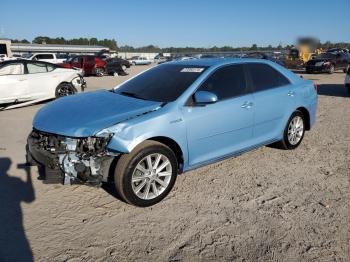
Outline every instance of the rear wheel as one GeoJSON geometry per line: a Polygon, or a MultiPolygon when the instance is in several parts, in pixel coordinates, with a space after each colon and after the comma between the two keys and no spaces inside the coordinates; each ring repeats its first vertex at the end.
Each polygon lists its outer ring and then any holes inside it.
{"type": "Polygon", "coordinates": [[[348,64],[346,67],[346,68],[343,69],[343,72],[346,73],[347,73],[350,67],[348,64]]]}
{"type": "Polygon", "coordinates": [[[177,160],[172,150],[165,145],[155,141],[146,141],[135,148],[131,153],[122,155],[118,161],[114,176],[116,189],[125,201],[136,206],[144,207],[153,205],[161,201],[171,190],[176,180],[177,174],[177,160]]]}
{"type": "Polygon", "coordinates": [[[122,70],[125,71],[126,71],[127,67],[124,65],[122,65],[122,70]]]}
{"type": "Polygon", "coordinates": [[[276,146],[282,149],[294,149],[298,147],[302,141],[304,136],[306,123],[305,122],[305,118],[301,111],[295,111],[290,117],[284,131],[283,135],[283,139],[277,143],[276,142],[276,146]]]}
{"type": "Polygon", "coordinates": [[[65,82],[60,84],[59,84],[56,89],[55,94],[56,98],[72,95],[76,93],[77,91],[72,84],[65,82]]]}

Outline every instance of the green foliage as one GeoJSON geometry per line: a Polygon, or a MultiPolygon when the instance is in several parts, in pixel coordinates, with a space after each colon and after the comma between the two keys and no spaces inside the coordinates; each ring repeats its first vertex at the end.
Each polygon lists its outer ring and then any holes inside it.
{"type": "Polygon", "coordinates": [[[20,40],[18,39],[14,39],[12,40],[11,41],[11,42],[16,43],[25,43],[26,44],[30,43],[28,40],[24,39],[20,40]]]}
{"type": "MultiPolygon", "coordinates": [[[[250,47],[238,47],[226,46],[220,47],[214,46],[209,48],[197,47],[169,47],[161,48],[157,46],[153,45],[149,45],[141,47],[134,47],[127,45],[122,46],[118,47],[115,39],[102,39],[100,40],[96,38],[80,38],[66,39],[62,37],[51,38],[46,36],[37,36],[31,43],[44,44],[61,44],[84,45],[98,45],[108,47],[112,50],[115,50],[121,52],[144,52],[167,53],[192,53],[215,52],[221,52],[244,51],[250,51],[269,50],[273,51],[280,50],[288,50],[293,46],[291,45],[282,46],[280,43],[278,46],[274,47],[272,45],[264,46],[257,46],[257,44],[254,44],[250,47]]],[[[320,47],[324,50],[330,48],[345,48],[350,49],[350,43],[341,42],[339,43],[333,43],[329,41],[324,42],[326,43],[320,43],[320,47]]],[[[27,39],[19,40],[16,39],[11,42],[18,43],[29,43],[27,39]]]]}
{"type": "Polygon", "coordinates": [[[112,50],[117,50],[118,48],[117,43],[115,39],[107,39],[99,40],[96,38],[80,38],[66,39],[62,37],[52,38],[45,36],[38,36],[31,42],[38,44],[61,44],[82,45],[98,45],[108,47],[112,50]]]}

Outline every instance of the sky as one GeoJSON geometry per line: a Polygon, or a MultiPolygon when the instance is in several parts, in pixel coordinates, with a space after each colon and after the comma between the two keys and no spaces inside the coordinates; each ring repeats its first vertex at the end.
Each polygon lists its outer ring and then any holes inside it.
{"type": "Polygon", "coordinates": [[[299,36],[309,36],[316,37],[322,41],[343,42],[350,42],[350,0],[248,0],[243,1],[235,0],[68,0],[0,0],[1,11],[0,20],[0,31],[1,37],[32,40],[37,36],[62,37],[66,38],[89,37],[116,39],[119,46],[127,44],[136,47],[152,44],[161,47],[179,47],[192,46],[196,47],[229,46],[238,47],[256,45],[261,46],[294,44],[299,36]]]}

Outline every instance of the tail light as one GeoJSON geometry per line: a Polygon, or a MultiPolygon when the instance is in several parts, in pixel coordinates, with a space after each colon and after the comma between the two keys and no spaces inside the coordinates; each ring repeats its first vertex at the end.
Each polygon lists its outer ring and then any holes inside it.
{"type": "Polygon", "coordinates": [[[316,83],[314,83],[314,88],[316,92],[318,91],[318,87],[316,83]]]}

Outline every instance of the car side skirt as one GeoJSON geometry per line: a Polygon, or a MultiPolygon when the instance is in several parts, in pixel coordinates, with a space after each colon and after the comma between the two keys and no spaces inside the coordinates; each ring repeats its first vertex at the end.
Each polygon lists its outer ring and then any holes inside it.
{"type": "Polygon", "coordinates": [[[191,166],[186,167],[188,168],[184,168],[183,173],[197,169],[201,167],[215,163],[232,157],[236,157],[245,153],[259,148],[279,141],[281,139],[275,138],[277,139],[272,139],[256,145],[228,154],[217,158],[202,162],[198,164],[191,166]]]}

